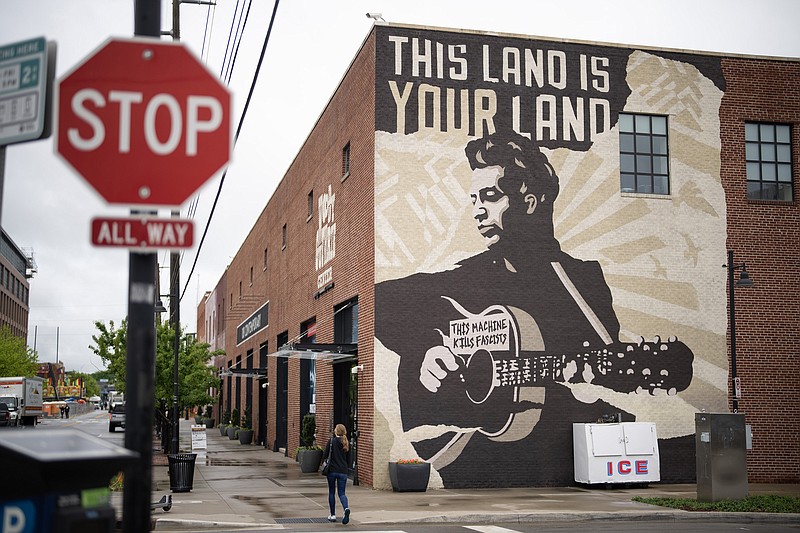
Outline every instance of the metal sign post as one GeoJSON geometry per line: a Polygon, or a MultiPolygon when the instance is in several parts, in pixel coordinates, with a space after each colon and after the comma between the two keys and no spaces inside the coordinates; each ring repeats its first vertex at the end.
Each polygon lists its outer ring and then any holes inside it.
{"type": "MultiPolygon", "coordinates": [[[[127,375],[126,386],[127,393],[125,447],[140,454],[138,464],[125,470],[123,491],[123,532],[128,533],[138,533],[151,530],[152,451],[152,437],[154,402],[154,382],[156,342],[155,335],[155,309],[157,265],[156,253],[140,253],[130,252],[129,257],[129,291],[126,370],[127,375]]],[[[161,0],[135,0],[135,34],[159,38],[161,29],[161,0]]]]}

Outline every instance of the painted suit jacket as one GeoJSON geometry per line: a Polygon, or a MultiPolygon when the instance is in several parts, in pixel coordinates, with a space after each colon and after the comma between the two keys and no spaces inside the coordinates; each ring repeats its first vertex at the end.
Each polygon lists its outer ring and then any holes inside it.
{"type": "MultiPolygon", "coordinates": [[[[435,273],[422,273],[376,284],[375,308],[382,310],[375,318],[375,338],[399,356],[398,389],[403,431],[446,425],[454,430],[413,443],[420,456],[435,463],[447,486],[473,486],[500,482],[504,486],[571,483],[572,422],[595,422],[600,415],[618,411],[604,402],[579,403],[563,384],[550,380],[491,387],[504,367],[517,366],[510,380],[520,377],[519,368],[528,352],[517,351],[526,345],[537,348],[533,353],[559,354],[577,352],[618,340],[619,324],[612,306],[612,296],[597,262],[578,260],[562,252],[517,266],[517,272],[511,272],[488,251],[461,262],[456,269],[435,273]],[[532,318],[539,330],[533,343],[511,338],[508,350],[483,350],[471,359],[468,348],[459,358],[462,367],[446,376],[435,394],[420,383],[420,367],[428,349],[445,343],[470,344],[477,333],[468,338],[453,339],[453,323],[471,316],[473,322],[487,324],[481,314],[499,307],[508,309],[507,322],[518,322],[517,335],[525,337],[522,325],[532,318]],[[593,325],[558,273],[560,268],[594,314],[593,325]],[[512,456],[528,465],[524,473],[514,474],[514,465],[503,466],[512,456]],[[505,429],[511,414],[522,420],[524,412],[528,419],[520,424],[526,427],[505,429]],[[468,438],[458,438],[461,430],[468,438]]],[[[509,329],[494,328],[485,326],[486,334],[496,336],[509,329]]]]}

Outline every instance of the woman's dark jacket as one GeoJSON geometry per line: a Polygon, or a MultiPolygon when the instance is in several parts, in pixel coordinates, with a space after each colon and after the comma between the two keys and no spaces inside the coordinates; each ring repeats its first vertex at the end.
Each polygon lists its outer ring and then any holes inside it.
{"type": "Polygon", "coordinates": [[[336,437],[332,437],[327,443],[324,454],[323,459],[330,458],[329,467],[329,473],[339,473],[348,474],[347,458],[347,454],[340,439],[336,437]]]}

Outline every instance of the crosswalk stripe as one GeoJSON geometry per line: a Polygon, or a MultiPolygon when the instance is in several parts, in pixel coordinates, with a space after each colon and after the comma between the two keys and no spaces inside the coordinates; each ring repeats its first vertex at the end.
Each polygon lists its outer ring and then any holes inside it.
{"type": "Polygon", "coordinates": [[[462,526],[480,533],[519,533],[515,530],[506,528],[498,526],[491,525],[487,525],[483,526],[462,526]]]}

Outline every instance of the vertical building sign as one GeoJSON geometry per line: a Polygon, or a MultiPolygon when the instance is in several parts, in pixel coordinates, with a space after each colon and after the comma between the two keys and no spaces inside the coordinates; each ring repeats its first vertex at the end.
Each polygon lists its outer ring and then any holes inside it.
{"type": "Polygon", "coordinates": [[[322,193],[318,200],[318,227],[316,235],[316,258],[315,263],[317,275],[317,290],[316,297],[333,287],[332,267],[329,263],[335,258],[336,244],[336,226],[334,210],[335,204],[335,195],[332,191],[330,183],[327,192],[322,193]]]}

